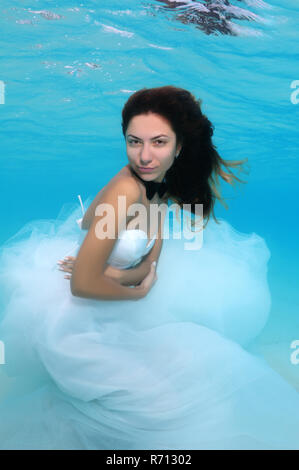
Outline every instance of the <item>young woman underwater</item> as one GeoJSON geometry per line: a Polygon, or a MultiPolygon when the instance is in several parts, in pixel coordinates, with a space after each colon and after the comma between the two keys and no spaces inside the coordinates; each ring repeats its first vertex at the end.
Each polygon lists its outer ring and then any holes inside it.
{"type": "MultiPolygon", "coordinates": [[[[122,128],[126,143],[128,162],[97,195],[84,215],[80,225],[87,231],[76,255],[60,262],[70,285],[52,265],[78,241],[77,208],[68,216],[42,224],[31,222],[20,238],[14,237],[1,247],[1,278],[6,304],[0,328],[0,338],[6,347],[6,374],[11,377],[26,375],[36,377],[36,388],[28,392],[19,389],[18,395],[5,398],[0,406],[0,449],[299,449],[299,394],[260,358],[246,351],[246,345],[260,333],[268,319],[271,301],[267,280],[267,264],[270,254],[264,240],[256,234],[239,234],[227,222],[210,219],[216,198],[221,201],[218,176],[228,183],[238,180],[229,167],[238,168],[243,162],[222,160],[212,143],[213,125],[201,111],[200,102],[189,91],[171,86],[140,90],[130,96],[122,111],[122,128]],[[169,227],[169,201],[176,203],[184,211],[187,203],[194,213],[197,204],[202,204],[205,223],[202,248],[186,250],[184,237],[176,238],[164,236],[169,227]],[[135,204],[145,207],[143,229],[136,228],[136,217],[127,210],[135,204]],[[107,219],[116,236],[103,237],[104,209],[112,208],[114,220],[107,219]],[[150,207],[168,206],[160,220],[150,217],[150,207]],[[122,212],[117,209],[122,195],[125,201],[122,212]]],[[[173,219],[173,233],[177,222],[173,219]]]]}

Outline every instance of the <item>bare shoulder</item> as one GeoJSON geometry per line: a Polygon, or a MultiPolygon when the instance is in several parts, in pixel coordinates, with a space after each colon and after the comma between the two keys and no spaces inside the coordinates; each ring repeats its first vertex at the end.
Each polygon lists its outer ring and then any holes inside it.
{"type": "Polygon", "coordinates": [[[103,194],[108,192],[110,194],[115,193],[120,195],[124,195],[128,196],[131,201],[135,201],[137,202],[141,200],[142,192],[139,184],[133,176],[129,169],[125,166],[121,171],[114,176],[103,189],[103,194]]]}
{"type": "Polygon", "coordinates": [[[130,201],[128,203],[141,202],[142,198],[142,194],[141,189],[138,183],[130,171],[128,167],[123,167],[97,194],[85,213],[82,222],[81,226],[83,230],[88,230],[91,224],[95,214],[96,208],[101,202],[110,202],[111,198],[113,200],[119,195],[124,195],[130,201]]]}

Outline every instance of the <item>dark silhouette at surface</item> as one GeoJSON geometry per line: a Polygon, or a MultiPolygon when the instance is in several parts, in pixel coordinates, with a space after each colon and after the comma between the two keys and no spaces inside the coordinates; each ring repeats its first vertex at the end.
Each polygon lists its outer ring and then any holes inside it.
{"type": "MultiPolygon", "coordinates": [[[[182,0],[178,1],[174,0],[156,0],[166,6],[159,7],[166,10],[174,10],[179,12],[174,18],[184,24],[194,24],[206,34],[212,34],[216,35],[220,34],[237,36],[239,27],[230,20],[240,20],[258,22],[262,21],[262,17],[246,9],[245,1],[237,0],[233,3],[241,4],[238,6],[227,0],[208,0],[200,1],[182,0]]],[[[270,5],[261,0],[253,1],[249,3],[258,8],[266,8],[270,5]]]]}

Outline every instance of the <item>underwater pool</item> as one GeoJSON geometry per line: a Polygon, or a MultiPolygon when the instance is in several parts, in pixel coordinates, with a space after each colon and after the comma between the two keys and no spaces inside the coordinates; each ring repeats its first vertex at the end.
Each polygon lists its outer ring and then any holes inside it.
{"type": "Polygon", "coordinates": [[[271,316],[263,332],[252,347],[263,351],[270,361],[274,361],[283,374],[299,386],[299,365],[290,364],[290,342],[299,338],[298,239],[297,203],[298,189],[298,115],[299,107],[298,38],[299,4],[294,0],[283,2],[276,0],[213,1],[157,1],[109,0],[78,2],[60,2],[34,0],[9,2],[2,0],[0,21],[2,53],[0,74],[2,99],[0,107],[1,127],[1,186],[2,217],[0,244],[12,236],[27,222],[34,219],[56,218],[63,204],[78,204],[78,193],[83,199],[95,194],[127,162],[125,144],[121,131],[121,109],[131,93],[143,87],[152,87],[170,84],[188,89],[202,101],[202,109],[215,126],[214,141],[221,156],[229,160],[248,158],[248,175],[238,175],[248,183],[229,190],[222,188],[229,210],[216,203],[215,214],[229,221],[240,232],[255,232],[264,238],[271,253],[269,265],[269,283],[272,296],[271,316]]]}

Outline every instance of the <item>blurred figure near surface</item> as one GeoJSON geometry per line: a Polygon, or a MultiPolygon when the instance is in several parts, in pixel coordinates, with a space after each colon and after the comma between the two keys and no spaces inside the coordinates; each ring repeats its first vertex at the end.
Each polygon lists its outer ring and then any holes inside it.
{"type": "MultiPolygon", "coordinates": [[[[202,1],[182,0],[156,0],[165,5],[162,9],[172,9],[181,12],[174,18],[184,24],[194,24],[206,34],[208,35],[212,34],[217,35],[221,34],[235,36],[239,35],[241,28],[230,20],[241,20],[259,22],[263,22],[263,18],[247,9],[234,5],[228,0],[206,0],[202,1]]],[[[261,0],[235,0],[242,5],[246,4],[253,7],[262,8],[269,8],[270,5],[261,0]]]]}

